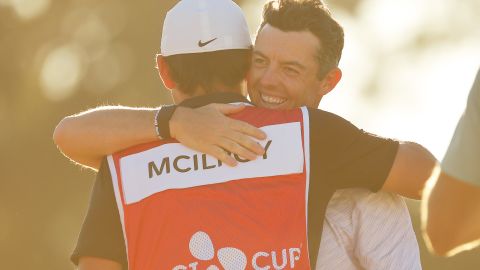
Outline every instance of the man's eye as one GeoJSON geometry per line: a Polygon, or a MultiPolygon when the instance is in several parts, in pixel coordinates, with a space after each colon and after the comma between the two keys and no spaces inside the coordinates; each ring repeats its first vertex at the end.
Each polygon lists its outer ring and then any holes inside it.
{"type": "Polygon", "coordinates": [[[290,67],[285,67],[284,69],[287,74],[290,75],[297,75],[299,74],[298,70],[295,69],[290,67]]]}
{"type": "Polygon", "coordinates": [[[264,59],[260,58],[254,58],[253,62],[255,63],[253,64],[264,64],[266,61],[264,59]]]}

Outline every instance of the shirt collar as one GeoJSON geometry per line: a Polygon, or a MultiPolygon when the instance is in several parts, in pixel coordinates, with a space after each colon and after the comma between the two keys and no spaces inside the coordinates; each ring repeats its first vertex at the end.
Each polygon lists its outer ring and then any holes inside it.
{"type": "Polygon", "coordinates": [[[190,107],[194,108],[203,106],[207,105],[211,103],[225,103],[223,104],[240,102],[252,104],[247,98],[240,94],[227,92],[218,92],[220,93],[215,93],[198,96],[187,99],[178,104],[178,106],[190,107]]]}

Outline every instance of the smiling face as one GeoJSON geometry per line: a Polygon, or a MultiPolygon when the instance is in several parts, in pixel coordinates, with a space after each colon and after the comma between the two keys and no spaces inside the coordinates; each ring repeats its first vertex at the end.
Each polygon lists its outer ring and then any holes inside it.
{"type": "MultiPolygon", "coordinates": [[[[337,83],[340,77],[332,84],[331,72],[323,79],[319,79],[318,75],[319,69],[319,64],[317,60],[317,55],[321,45],[319,41],[313,34],[308,31],[295,32],[297,31],[284,32],[267,24],[259,31],[255,44],[251,69],[248,75],[248,83],[249,95],[253,103],[261,107],[276,109],[289,109],[306,105],[306,106],[316,108],[321,100],[322,96],[329,92],[337,83]]],[[[337,73],[341,72],[337,69],[337,73]]]]}

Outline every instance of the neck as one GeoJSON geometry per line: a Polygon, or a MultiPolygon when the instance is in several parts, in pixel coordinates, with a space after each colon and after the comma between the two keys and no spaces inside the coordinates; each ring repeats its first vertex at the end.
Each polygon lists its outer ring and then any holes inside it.
{"type": "Polygon", "coordinates": [[[222,84],[222,85],[219,84],[215,84],[210,91],[201,87],[197,87],[194,91],[191,92],[194,94],[185,94],[185,92],[180,89],[175,89],[171,90],[172,98],[175,104],[178,104],[182,102],[187,99],[207,94],[216,93],[236,93],[241,94],[246,97],[246,90],[243,83],[241,83],[234,87],[228,87],[222,84]]]}

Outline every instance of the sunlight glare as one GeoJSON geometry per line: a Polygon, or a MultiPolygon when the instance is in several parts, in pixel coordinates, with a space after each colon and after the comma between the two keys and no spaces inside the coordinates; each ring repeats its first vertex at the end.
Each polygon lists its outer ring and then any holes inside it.
{"type": "Polygon", "coordinates": [[[81,79],[82,73],[82,56],[78,49],[74,46],[64,45],[66,46],[59,47],[51,51],[45,58],[41,71],[40,80],[43,91],[47,98],[54,101],[60,101],[72,95],[81,79]]]}
{"type": "Polygon", "coordinates": [[[51,2],[50,0],[13,0],[7,1],[9,0],[4,0],[2,1],[10,5],[18,16],[23,20],[27,21],[35,18],[43,14],[47,11],[50,6],[51,2]]]}

